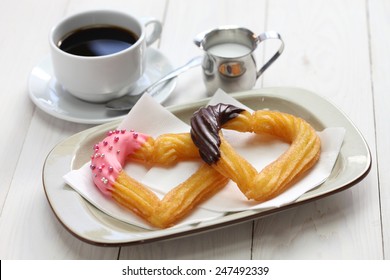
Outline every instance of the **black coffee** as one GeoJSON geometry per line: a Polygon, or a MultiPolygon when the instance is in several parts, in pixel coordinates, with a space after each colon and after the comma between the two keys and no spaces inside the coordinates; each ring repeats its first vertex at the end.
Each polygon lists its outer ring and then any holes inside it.
{"type": "Polygon", "coordinates": [[[112,26],[92,26],[73,31],[64,37],[59,43],[59,48],[64,51],[71,54],[81,56],[102,56],[112,54],[123,50],[133,45],[139,38],[132,32],[123,28],[112,26]]]}

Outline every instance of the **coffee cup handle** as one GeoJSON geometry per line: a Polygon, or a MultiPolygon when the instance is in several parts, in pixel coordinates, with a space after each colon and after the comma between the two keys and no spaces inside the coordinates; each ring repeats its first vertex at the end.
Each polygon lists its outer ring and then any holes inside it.
{"type": "Polygon", "coordinates": [[[160,38],[162,31],[162,25],[160,21],[154,18],[142,18],[141,20],[146,29],[148,26],[152,26],[152,30],[149,32],[147,32],[146,39],[146,45],[148,46],[155,42],[156,40],[160,38]]]}
{"type": "Polygon", "coordinates": [[[266,31],[268,32],[261,33],[257,38],[257,43],[258,45],[266,40],[270,39],[274,39],[278,40],[282,43],[281,44],[277,52],[261,67],[257,73],[256,79],[263,74],[264,71],[281,55],[284,49],[284,42],[281,37],[281,36],[278,32],[272,31],[266,31]]]}

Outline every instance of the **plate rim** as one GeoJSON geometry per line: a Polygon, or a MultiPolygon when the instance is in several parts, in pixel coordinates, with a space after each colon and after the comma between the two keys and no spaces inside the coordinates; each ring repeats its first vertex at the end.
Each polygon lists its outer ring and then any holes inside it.
{"type": "MultiPolygon", "coordinates": [[[[46,174],[49,160],[53,157],[55,151],[68,142],[93,132],[101,131],[105,131],[120,123],[120,119],[87,129],[75,134],[60,142],[49,152],[44,162],[42,173],[42,177],[43,187],[50,206],[59,222],[73,235],[83,241],[94,245],[105,246],[126,246],[152,242],[162,240],[172,239],[181,236],[191,235],[241,223],[246,221],[260,218],[312,201],[334,194],[349,188],[358,183],[366,177],[371,170],[372,162],[372,158],[370,149],[366,141],[361,133],[348,117],[336,106],[328,100],[314,93],[301,88],[283,87],[264,88],[231,94],[235,98],[240,101],[245,98],[262,97],[266,96],[278,98],[294,102],[291,98],[286,98],[285,93],[287,91],[303,95],[308,98],[304,103],[310,102],[313,98],[325,103],[330,107],[337,111],[344,119],[354,130],[353,132],[358,135],[365,152],[367,159],[365,166],[359,172],[359,174],[341,186],[319,195],[311,195],[311,191],[307,192],[294,202],[280,207],[268,210],[248,210],[226,215],[211,221],[207,221],[194,225],[152,231],[144,230],[149,233],[147,237],[136,239],[110,240],[98,240],[97,238],[89,237],[79,232],[70,226],[64,221],[64,217],[59,214],[56,207],[51,200],[51,194],[49,194],[46,174]],[[221,222],[216,223],[216,220],[221,222]]],[[[205,98],[197,101],[168,107],[166,108],[174,114],[195,107],[200,107],[206,104],[211,98],[205,98]]],[[[68,170],[69,172],[72,165],[73,155],[66,160],[69,165],[68,170]]],[[[60,181],[64,174],[61,174],[60,181]]],[[[303,107],[299,103],[297,106],[303,107]]],[[[63,181],[62,185],[67,185],[63,181]]],[[[328,183],[325,180],[324,184],[328,183]]],[[[83,200],[81,196],[78,197],[83,200]]]]}

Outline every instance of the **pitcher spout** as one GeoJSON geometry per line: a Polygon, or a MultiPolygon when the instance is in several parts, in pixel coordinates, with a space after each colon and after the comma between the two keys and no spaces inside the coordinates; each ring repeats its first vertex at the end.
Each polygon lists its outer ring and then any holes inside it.
{"type": "Polygon", "coordinates": [[[194,44],[198,47],[202,49],[203,49],[203,44],[202,44],[206,34],[205,32],[201,32],[203,33],[199,33],[198,36],[197,34],[193,40],[194,44]]]}

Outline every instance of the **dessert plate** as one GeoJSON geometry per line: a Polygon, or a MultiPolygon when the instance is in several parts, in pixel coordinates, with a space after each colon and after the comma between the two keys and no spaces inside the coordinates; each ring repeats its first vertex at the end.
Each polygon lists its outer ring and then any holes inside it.
{"type": "MultiPolygon", "coordinates": [[[[216,219],[188,225],[159,230],[149,230],[137,227],[117,220],[105,214],[90,204],[63,182],[62,176],[72,169],[77,169],[90,160],[90,147],[105,135],[106,131],[116,128],[120,120],[94,127],[74,135],[58,144],[48,155],[43,168],[43,182],[46,195],[50,205],[56,216],[63,226],[78,238],[88,243],[107,246],[112,246],[136,244],[171,238],[201,232],[258,218],[310,201],[341,191],[356,184],[368,174],[371,166],[371,157],[368,145],[358,130],[344,114],[332,104],[314,93],[302,89],[292,88],[266,88],[233,94],[232,95],[235,99],[255,110],[268,109],[281,111],[301,117],[308,121],[318,132],[328,127],[344,127],[346,132],[341,150],[335,165],[328,179],[320,186],[306,193],[290,204],[279,208],[251,210],[229,213],[216,219]]],[[[209,98],[200,101],[184,105],[169,107],[168,109],[179,118],[188,122],[194,111],[208,103],[209,98]]]]}
{"type": "MultiPolygon", "coordinates": [[[[73,96],[62,87],[56,80],[54,76],[50,56],[45,56],[33,69],[30,74],[28,87],[29,91],[29,96],[36,106],[45,112],[57,118],[73,122],[89,124],[100,124],[117,120],[128,113],[125,111],[111,111],[106,109],[104,104],[90,103],[79,99],[73,96]]],[[[135,94],[140,92],[155,81],[174,69],[167,58],[159,51],[148,47],[147,52],[146,69],[144,74],[137,83],[135,89],[129,94],[135,94]]],[[[157,91],[153,96],[160,104],[167,99],[174,89],[176,85],[176,77],[166,84],[161,90],[157,91]]]]}

